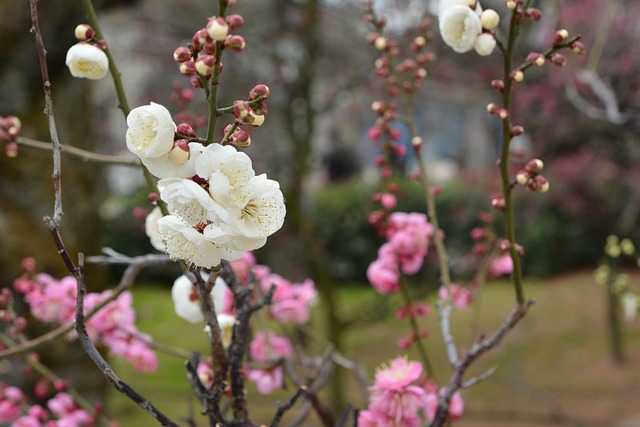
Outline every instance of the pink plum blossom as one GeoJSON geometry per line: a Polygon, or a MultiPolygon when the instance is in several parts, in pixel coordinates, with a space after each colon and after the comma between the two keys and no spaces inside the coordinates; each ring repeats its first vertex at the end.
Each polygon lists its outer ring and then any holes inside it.
{"type": "Polygon", "coordinates": [[[313,282],[311,279],[307,279],[301,284],[292,283],[277,274],[270,274],[261,281],[262,288],[267,293],[272,286],[276,286],[272,301],[274,301],[270,308],[270,314],[277,320],[285,323],[304,324],[308,322],[310,318],[310,308],[316,302],[317,296],[317,291],[313,282]]]}
{"type": "Polygon", "coordinates": [[[250,380],[256,383],[256,386],[259,393],[267,395],[271,393],[278,388],[282,387],[283,383],[283,372],[281,367],[275,367],[270,369],[255,369],[249,370],[247,377],[250,380]]]}
{"type": "MultiPolygon", "coordinates": [[[[453,283],[450,286],[452,297],[452,302],[453,306],[457,309],[463,309],[470,305],[473,300],[474,296],[473,292],[470,288],[453,283]]],[[[444,285],[440,287],[439,292],[440,298],[444,301],[448,301],[448,293],[447,289],[444,285]]]]}
{"type": "Polygon", "coordinates": [[[46,273],[41,273],[36,276],[36,281],[39,285],[34,288],[25,296],[26,300],[30,306],[32,314],[37,318],[45,322],[58,322],[63,323],[72,321],[75,310],[75,306],[77,291],[76,279],[71,276],[68,276],[58,281],[46,273]]]}
{"type": "Polygon", "coordinates": [[[492,277],[510,276],[513,272],[513,261],[510,254],[507,251],[496,257],[491,263],[489,267],[489,275],[492,277]]]}
{"type": "Polygon", "coordinates": [[[267,334],[263,331],[259,331],[255,334],[255,338],[251,342],[249,348],[251,358],[258,361],[266,361],[277,358],[285,358],[291,356],[293,352],[293,348],[288,338],[278,335],[270,330],[267,334]]]}

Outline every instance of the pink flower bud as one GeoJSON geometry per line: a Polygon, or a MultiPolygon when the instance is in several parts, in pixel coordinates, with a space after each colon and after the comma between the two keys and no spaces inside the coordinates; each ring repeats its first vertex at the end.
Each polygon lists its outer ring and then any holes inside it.
{"type": "Polygon", "coordinates": [[[216,55],[217,43],[218,42],[212,41],[208,43],[207,43],[202,46],[202,52],[203,52],[208,55],[216,55]]]}
{"type": "Polygon", "coordinates": [[[195,62],[191,60],[186,60],[188,61],[181,62],[179,66],[179,72],[184,76],[189,77],[195,75],[197,70],[195,62]]]}
{"type": "Polygon", "coordinates": [[[493,208],[500,211],[504,211],[505,207],[505,202],[504,198],[495,198],[491,200],[491,204],[493,208]]]}
{"type": "Polygon", "coordinates": [[[530,177],[529,173],[525,170],[521,170],[517,172],[516,177],[516,182],[521,185],[525,185],[529,182],[530,178],[530,177]]]}
{"type": "Polygon", "coordinates": [[[173,57],[176,62],[180,62],[181,63],[190,60],[192,57],[191,51],[188,48],[184,47],[178,47],[174,52],[173,57]]]}
{"type": "Polygon", "coordinates": [[[396,197],[392,194],[386,193],[381,196],[380,201],[381,205],[386,209],[392,210],[396,205],[397,201],[396,197]]]}
{"type": "Polygon", "coordinates": [[[225,38],[224,43],[225,47],[235,52],[242,52],[246,45],[245,39],[241,36],[237,35],[232,35],[225,38]]]}
{"type": "Polygon", "coordinates": [[[196,70],[200,75],[209,77],[212,72],[216,62],[216,58],[211,55],[205,55],[197,58],[195,65],[196,70]]]}
{"type": "Polygon", "coordinates": [[[11,141],[11,142],[6,143],[4,147],[6,156],[10,158],[16,158],[19,153],[19,146],[15,141],[11,141]]]}
{"type": "Polygon", "coordinates": [[[510,73],[510,77],[513,82],[518,83],[522,82],[524,78],[524,74],[521,70],[517,69],[519,70],[515,70],[510,73]]]}
{"type": "Polygon", "coordinates": [[[223,41],[227,36],[229,32],[229,26],[223,17],[211,17],[208,22],[206,26],[207,33],[213,40],[218,41],[223,41]]]}
{"type": "Polygon", "coordinates": [[[422,36],[417,36],[413,41],[410,46],[410,49],[415,52],[417,52],[421,50],[425,46],[427,42],[426,38],[422,36]]]}
{"type": "Polygon", "coordinates": [[[233,30],[239,28],[244,24],[244,20],[242,16],[238,14],[233,14],[226,17],[225,18],[230,30],[233,30]]]}
{"type": "Polygon", "coordinates": [[[252,111],[250,106],[248,102],[243,100],[236,100],[233,104],[233,112],[235,117],[241,122],[247,122],[244,124],[249,124],[250,120],[248,119],[252,111]]]}
{"type": "Polygon", "coordinates": [[[208,43],[212,42],[213,40],[209,35],[206,29],[199,29],[194,35],[192,39],[192,42],[196,50],[198,51],[202,50],[203,46],[208,43]]]}
{"type": "Polygon", "coordinates": [[[525,167],[525,169],[528,173],[533,174],[533,175],[538,174],[543,170],[544,164],[542,160],[538,159],[533,159],[529,161],[525,167]]]}
{"type": "Polygon", "coordinates": [[[568,31],[565,29],[561,29],[557,31],[556,32],[554,36],[553,43],[554,46],[558,46],[563,44],[567,42],[569,35],[568,31]]]}
{"type": "Polygon", "coordinates": [[[189,124],[185,123],[179,123],[177,127],[176,132],[181,135],[183,135],[189,137],[194,137],[197,135],[196,134],[194,130],[189,124]]]}
{"type": "Polygon", "coordinates": [[[150,202],[154,203],[158,201],[159,199],[159,194],[155,192],[150,192],[147,197],[150,202]]]}
{"type": "Polygon", "coordinates": [[[488,113],[494,115],[498,115],[501,109],[501,107],[495,103],[489,103],[486,108],[488,113]]]}
{"type": "Polygon", "coordinates": [[[561,54],[555,52],[550,55],[550,59],[553,65],[559,67],[563,67],[566,65],[566,61],[565,57],[561,54]]]}
{"type": "Polygon", "coordinates": [[[374,46],[377,50],[382,51],[386,50],[388,47],[388,39],[383,36],[379,36],[375,39],[374,44],[374,46]]]}
{"type": "Polygon", "coordinates": [[[531,63],[539,67],[542,67],[545,63],[545,57],[541,53],[535,52],[530,52],[526,59],[526,62],[531,63]]]}
{"type": "Polygon", "coordinates": [[[491,81],[491,88],[497,92],[502,92],[504,89],[504,81],[503,81],[499,79],[495,79],[491,81]]]}
{"type": "Polygon", "coordinates": [[[249,134],[241,128],[237,128],[230,137],[229,141],[233,143],[237,146],[243,148],[250,146],[251,142],[251,138],[249,134]]]}
{"type": "Polygon", "coordinates": [[[256,114],[252,112],[251,116],[252,120],[250,124],[250,125],[254,127],[258,127],[262,125],[263,124],[265,120],[265,116],[263,115],[256,114]]]}
{"type": "Polygon", "coordinates": [[[257,84],[249,93],[249,101],[254,100],[260,97],[264,98],[262,99],[266,99],[270,96],[270,92],[269,87],[263,84],[257,84]]]}
{"type": "Polygon", "coordinates": [[[201,79],[197,76],[192,76],[190,79],[190,85],[194,88],[203,88],[203,83],[201,79]]]}
{"type": "Polygon", "coordinates": [[[524,133],[524,129],[523,126],[519,125],[512,125],[510,129],[510,134],[513,136],[518,136],[523,134],[524,133]]]}
{"type": "Polygon", "coordinates": [[[539,9],[535,8],[527,8],[524,13],[525,18],[529,19],[533,21],[538,21],[541,19],[542,15],[541,11],[539,9]]]}
{"type": "Polygon", "coordinates": [[[171,150],[168,155],[169,159],[173,164],[180,165],[184,164],[188,160],[190,156],[190,152],[188,144],[188,140],[182,139],[175,142],[174,146],[171,150]]]}
{"type": "Polygon", "coordinates": [[[87,24],[81,24],[77,26],[74,31],[74,35],[79,42],[86,41],[95,38],[95,32],[91,26],[87,24]]]}
{"type": "Polygon", "coordinates": [[[545,177],[541,175],[538,175],[533,178],[534,184],[534,191],[537,191],[543,193],[548,191],[550,186],[549,182],[545,177]]]}
{"type": "Polygon", "coordinates": [[[572,43],[571,43],[570,47],[573,52],[578,55],[583,55],[586,53],[586,49],[583,43],[579,42],[580,41],[576,41],[572,43]]]}

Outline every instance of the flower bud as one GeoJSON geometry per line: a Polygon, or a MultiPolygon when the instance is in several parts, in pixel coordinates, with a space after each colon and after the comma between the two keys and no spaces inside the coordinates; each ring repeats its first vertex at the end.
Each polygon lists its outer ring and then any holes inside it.
{"type": "Polygon", "coordinates": [[[19,146],[15,141],[11,141],[4,146],[6,156],[10,158],[14,158],[18,156],[19,150],[19,146]]]}
{"type": "Polygon", "coordinates": [[[529,173],[534,175],[538,174],[543,170],[544,164],[542,160],[538,159],[533,159],[529,161],[525,167],[525,170],[529,173]]]}
{"type": "Polygon", "coordinates": [[[206,29],[199,29],[194,35],[192,39],[192,42],[196,50],[198,51],[202,50],[203,46],[208,43],[212,42],[213,40],[209,35],[206,29]]]}
{"type": "Polygon", "coordinates": [[[416,136],[412,138],[411,142],[414,149],[419,150],[421,147],[423,143],[423,139],[419,136],[416,136]]]}
{"type": "Polygon", "coordinates": [[[241,36],[237,35],[232,35],[225,38],[224,42],[224,46],[229,49],[233,51],[238,53],[243,51],[246,45],[245,39],[241,36]]]}
{"type": "Polygon", "coordinates": [[[211,17],[208,22],[206,26],[206,30],[208,34],[213,40],[218,41],[223,41],[227,36],[229,32],[229,26],[225,20],[221,17],[211,17]]]}
{"type": "Polygon", "coordinates": [[[557,31],[556,32],[554,36],[553,43],[554,46],[558,46],[563,44],[567,42],[569,35],[568,31],[565,29],[561,29],[557,31]]]}
{"type": "Polygon", "coordinates": [[[77,40],[81,42],[89,40],[95,37],[95,32],[91,26],[87,24],[81,24],[75,27],[74,34],[77,40]]]}
{"type": "Polygon", "coordinates": [[[261,97],[266,100],[270,95],[270,91],[269,87],[263,84],[258,84],[249,92],[249,97],[247,98],[251,101],[261,97]]]}
{"type": "Polygon", "coordinates": [[[189,77],[195,75],[197,70],[196,69],[196,65],[192,60],[188,60],[181,63],[180,62],[179,68],[179,72],[184,76],[189,77]]]}
{"type": "Polygon", "coordinates": [[[241,100],[236,100],[233,104],[233,112],[235,117],[241,122],[247,121],[248,117],[252,112],[250,107],[247,101],[241,100]]]}
{"type": "Polygon", "coordinates": [[[512,125],[510,129],[510,134],[513,136],[518,136],[523,134],[524,133],[524,129],[523,126],[519,125],[512,125]]]}
{"type": "Polygon", "coordinates": [[[514,10],[517,6],[517,2],[513,0],[507,0],[506,3],[506,7],[511,10],[514,10]]]}
{"type": "Polygon", "coordinates": [[[230,137],[229,141],[235,144],[236,146],[244,148],[249,147],[252,141],[249,134],[242,129],[241,128],[237,128],[230,137]]]}
{"type": "Polygon", "coordinates": [[[545,177],[541,175],[536,175],[533,179],[535,189],[533,190],[539,192],[544,193],[548,191],[550,186],[549,182],[545,177]]]}
{"type": "Polygon", "coordinates": [[[501,108],[500,106],[495,103],[489,103],[486,108],[488,113],[493,115],[497,115],[499,112],[501,108]]]}
{"type": "Polygon", "coordinates": [[[251,126],[258,127],[262,125],[264,123],[265,119],[265,115],[262,115],[256,114],[252,112],[251,116],[252,120],[250,124],[251,126]]]}
{"type": "Polygon", "coordinates": [[[586,49],[583,43],[579,42],[580,41],[576,41],[572,43],[571,43],[570,47],[573,52],[578,55],[583,55],[586,53],[586,49]]]}
{"type": "Polygon", "coordinates": [[[196,70],[200,75],[205,76],[210,76],[212,72],[216,62],[216,58],[211,55],[205,55],[197,58],[195,65],[196,70]]]}
{"type": "Polygon", "coordinates": [[[205,43],[202,47],[202,52],[203,52],[208,55],[216,55],[217,43],[216,41],[210,41],[212,42],[205,43]]]}
{"type": "Polygon", "coordinates": [[[184,47],[178,47],[174,52],[173,57],[176,62],[180,62],[181,63],[190,60],[192,57],[191,51],[188,48],[184,47]]]}
{"type": "Polygon", "coordinates": [[[244,23],[244,20],[242,16],[238,14],[233,14],[226,17],[225,18],[230,30],[233,30],[242,27],[244,23]]]}
{"type": "Polygon", "coordinates": [[[382,51],[386,50],[388,46],[388,41],[385,37],[381,36],[378,36],[374,41],[374,46],[377,50],[382,51]]]}
{"type": "Polygon", "coordinates": [[[180,135],[186,136],[189,137],[194,137],[197,135],[196,134],[194,130],[189,124],[185,123],[179,123],[177,127],[176,132],[180,135]]]}
{"type": "Polygon", "coordinates": [[[188,160],[190,156],[190,152],[188,144],[188,140],[184,139],[180,139],[174,143],[174,147],[171,150],[168,155],[171,162],[177,165],[182,165],[188,160]]]}
{"type": "Polygon", "coordinates": [[[431,52],[426,52],[420,54],[416,56],[416,62],[421,65],[427,65],[433,62],[434,61],[436,57],[435,53],[431,52]]]}
{"type": "Polygon", "coordinates": [[[486,9],[488,10],[484,10],[480,16],[481,23],[483,28],[487,30],[492,30],[496,28],[499,24],[500,20],[500,16],[495,10],[491,9],[486,9]]]}
{"type": "Polygon", "coordinates": [[[566,61],[565,57],[561,54],[555,52],[550,55],[550,59],[553,65],[559,67],[563,67],[566,65],[566,61]]]}
{"type": "Polygon", "coordinates": [[[493,208],[499,211],[504,211],[505,207],[505,202],[504,198],[495,198],[491,200],[491,204],[493,208]]]}
{"type": "Polygon", "coordinates": [[[194,88],[203,88],[203,83],[200,77],[193,75],[190,79],[190,85],[194,88]]]}
{"type": "Polygon", "coordinates": [[[521,185],[525,185],[529,182],[530,178],[530,177],[529,173],[525,170],[521,170],[517,172],[516,177],[516,182],[521,185]]]}
{"type": "Polygon", "coordinates": [[[526,59],[526,62],[531,63],[539,67],[542,67],[545,63],[545,57],[541,53],[535,52],[530,52],[526,59]]]}
{"type": "Polygon", "coordinates": [[[504,89],[504,81],[503,81],[499,79],[495,79],[491,81],[491,88],[497,92],[502,92],[504,89]]]}
{"type": "Polygon", "coordinates": [[[475,52],[482,56],[488,56],[492,53],[496,46],[496,41],[492,34],[486,33],[481,33],[476,39],[474,46],[475,52]]]}
{"type": "Polygon", "coordinates": [[[529,19],[533,21],[538,21],[541,19],[542,15],[541,11],[539,9],[535,8],[527,8],[524,13],[525,18],[529,19]]]}
{"type": "Polygon", "coordinates": [[[410,48],[415,52],[419,51],[425,46],[427,42],[426,38],[422,36],[419,36],[415,38],[411,44],[410,48]]]}
{"type": "Polygon", "coordinates": [[[521,70],[517,69],[519,70],[515,70],[510,73],[510,77],[513,82],[518,83],[522,82],[524,79],[524,74],[521,70]]]}

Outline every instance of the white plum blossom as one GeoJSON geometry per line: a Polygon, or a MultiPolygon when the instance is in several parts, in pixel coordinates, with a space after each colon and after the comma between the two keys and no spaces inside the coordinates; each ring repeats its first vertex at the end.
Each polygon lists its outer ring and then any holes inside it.
{"type": "Polygon", "coordinates": [[[88,43],[77,43],[70,48],[67,53],[65,62],[69,69],[73,77],[84,78],[95,80],[101,79],[106,76],[109,66],[109,62],[107,56],[103,50],[96,46],[88,43]]]}
{"type": "Polygon", "coordinates": [[[221,330],[222,345],[226,348],[228,348],[232,340],[233,328],[236,322],[236,317],[232,315],[222,313],[224,314],[218,314],[217,317],[218,324],[221,330]]]}
{"type": "Polygon", "coordinates": [[[129,150],[135,154],[144,162],[148,158],[167,156],[173,147],[176,126],[169,111],[164,106],[152,102],[148,105],[141,106],[132,110],[127,117],[127,122],[126,143],[129,150]]]}
{"type": "Polygon", "coordinates": [[[192,180],[177,178],[168,178],[159,180],[158,185],[160,192],[160,197],[167,203],[167,207],[169,211],[181,217],[187,223],[192,226],[205,223],[208,221],[216,221],[217,217],[213,215],[214,203],[208,192],[203,187],[192,180]]]}
{"type": "Polygon", "coordinates": [[[145,220],[145,233],[149,238],[152,245],[156,250],[165,252],[165,246],[161,235],[160,234],[158,226],[158,220],[163,217],[162,211],[159,207],[155,207],[147,216],[145,220]]]}
{"type": "Polygon", "coordinates": [[[203,268],[211,268],[220,264],[223,254],[223,249],[217,245],[206,239],[200,231],[186,223],[183,219],[175,215],[168,215],[158,220],[159,231],[166,246],[166,251],[173,260],[184,260],[188,266],[195,266],[203,268]]]}
{"type": "Polygon", "coordinates": [[[442,10],[439,16],[439,26],[442,37],[445,43],[458,53],[463,53],[474,49],[477,37],[482,33],[482,26],[479,15],[481,7],[478,6],[475,11],[467,6],[454,4],[447,7],[442,10]]]}
{"type": "Polygon", "coordinates": [[[482,56],[487,56],[492,53],[496,46],[496,41],[494,37],[490,34],[486,33],[481,33],[477,38],[475,43],[474,48],[477,53],[482,56]]]}
{"type": "MultiPolygon", "coordinates": [[[[194,285],[187,276],[183,275],[174,281],[171,292],[175,311],[178,316],[192,323],[198,323],[204,320],[201,307],[201,301],[194,285]]],[[[226,283],[221,277],[217,277],[211,293],[215,312],[221,316],[225,306],[225,296],[228,290],[226,283]]],[[[202,279],[206,281],[209,279],[209,275],[202,272],[202,279]]]]}

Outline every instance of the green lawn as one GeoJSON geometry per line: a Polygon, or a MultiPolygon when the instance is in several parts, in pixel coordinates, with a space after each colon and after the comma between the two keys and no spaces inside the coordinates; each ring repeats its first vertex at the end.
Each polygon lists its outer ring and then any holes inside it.
{"type": "MultiPolygon", "coordinates": [[[[527,294],[536,300],[528,316],[510,333],[502,346],[479,361],[470,371],[471,376],[479,374],[491,366],[497,366],[497,372],[491,378],[463,392],[467,409],[466,416],[455,425],[464,427],[497,426],[539,426],[552,425],[599,426],[614,425],[614,421],[640,413],[640,368],[640,326],[638,320],[625,326],[627,363],[619,367],[609,358],[604,307],[604,289],[594,283],[589,272],[566,276],[543,282],[528,282],[526,288],[527,294]]],[[[199,407],[185,379],[184,360],[160,354],[160,375],[138,374],[121,361],[114,361],[114,366],[120,377],[178,422],[190,411],[197,414],[199,407]]],[[[169,290],[141,287],[134,290],[139,329],[153,335],[158,342],[175,347],[205,352],[206,347],[202,326],[189,324],[174,315],[169,290]]],[[[408,325],[392,316],[351,329],[347,335],[348,355],[365,367],[371,376],[377,365],[402,353],[394,343],[408,332],[408,325]]],[[[487,285],[483,292],[479,309],[454,312],[454,332],[459,348],[468,347],[478,333],[491,334],[513,307],[513,292],[507,282],[497,282],[487,285]]],[[[120,419],[123,427],[154,426],[156,422],[137,406],[113,391],[108,402],[110,412],[120,419]]],[[[450,370],[444,356],[435,309],[425,324],[431,333],[426,342],[438,382],[442,384],[449,378],[450,370]]],[[[270,396],[260,396],[249,386],[251,409],[257,422],[268,422],[278,399],[286,399],[290,390],[270,396]]],[[[341,310],[354,311],[372,304],[375,300],[374,292],[364,288],[346,288],[341,294],[341,310]]],[[[354,382],[350,380],[345,389],[355,405],[361,406],[363,401],[354,382]]],[[[320,304],[315,311],[323,310],[320,304]]]]}

